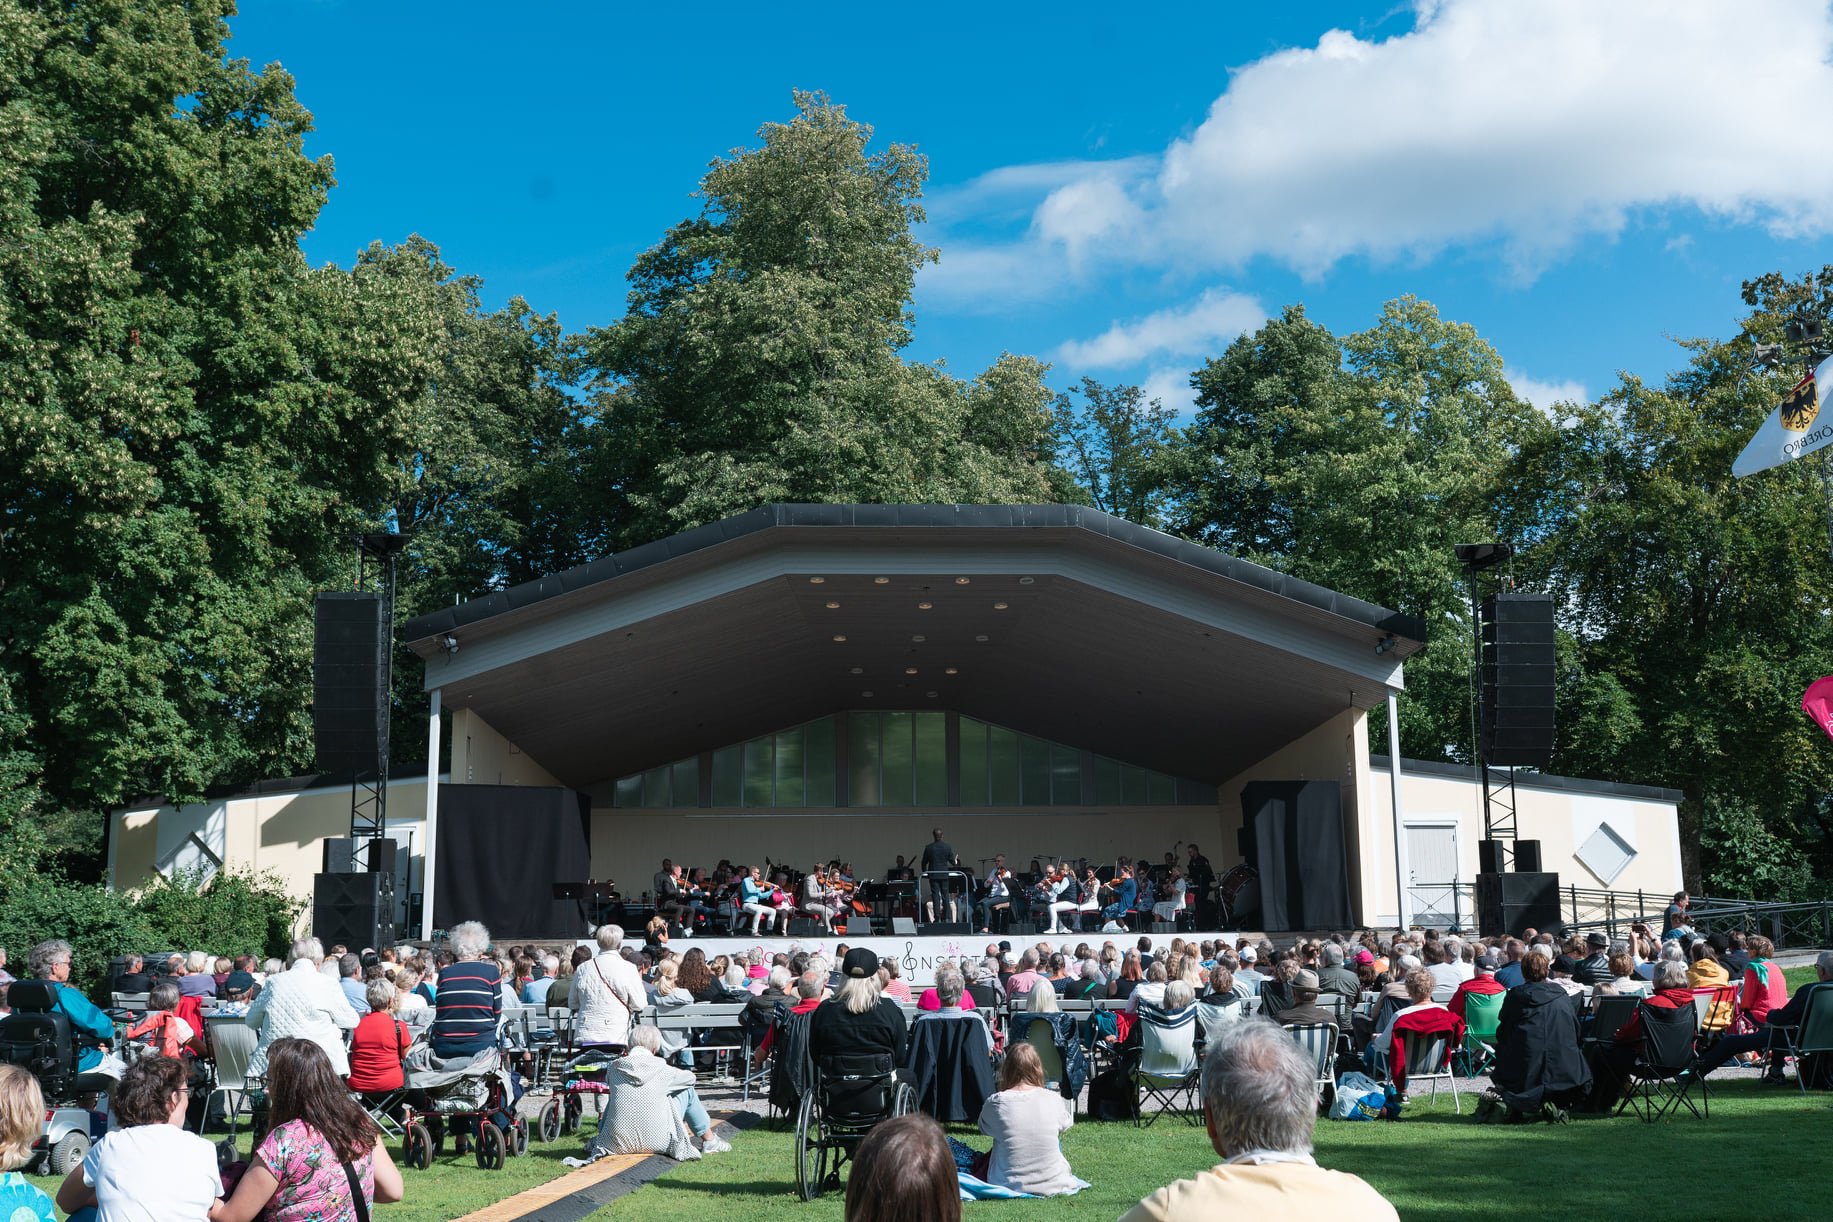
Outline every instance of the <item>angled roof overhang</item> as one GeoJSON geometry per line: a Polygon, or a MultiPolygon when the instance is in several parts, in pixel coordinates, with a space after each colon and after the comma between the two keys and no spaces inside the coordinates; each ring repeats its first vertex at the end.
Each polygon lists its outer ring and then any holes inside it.
{"type": "Polygon", "coordinates": [[[1402,684],[1401,662],[1424,643],[1422,622],[1087,508],[1072,506],[772,505],[408,622],[403,633],[447,707],[471,708],[549,771],[578,788],[843,709],[944,708],[1170,773],[1218,784],[1349,706],[1368,707],[1402,684]]]}

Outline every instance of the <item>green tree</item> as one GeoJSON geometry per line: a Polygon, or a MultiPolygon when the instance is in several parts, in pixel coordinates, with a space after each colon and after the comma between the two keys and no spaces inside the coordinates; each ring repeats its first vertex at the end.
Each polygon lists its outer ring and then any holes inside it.
{"type": "Polygon", "coordinates": [[[677,225],[633,266],[627,317],[585,336],[583,364],[593,395],[594,424],[583,461],[600,504],[598,546],[620,548],[771,501],[1035,501],[1047,494],[1051,415],[1040,363],[1008,355],[971,382],[899,356],[911,334],[910,300],[916,272],[936,254],[913,237],[927,164],[912,148],[895,144],[870,152],[871,131],[821,95],[797,93],[795,118],[761,128],[762,146],[717,159],[701,183],[701,214],[677,225]]]}
{"type": "Polygon", "coordinates": [[[1528,440],[1550,430],[1549,421],[1512,395],[1499,358],[1470,326],[1442,319],[1429,303],[1404,297],[1386,305],[1374,326],[1339,340],[1294,305],[1256,332],[1239,338],[1195,373],[1198,413],[1175,463],[1174,518],[1180,533],[1233,553],[1428,621],[1429,646],[1407,662],[1408,695],[1402,702],[1402,751],[1423,758],[1470,758],[1471,635],[1468,598],[1454,545],[1493,538],[1508,507],[1510,458],[1528,440]]]}
{"type": "Polygon", "coordinates": [[[1053,405],[1059,459],[1096,509],[1154,528],[1162,525],[1167,495],[1168,466],[1178,440],[1174,411],[1156,399],[1147,401],[1138,385],[1120,385],[1109,387],[1085,376],[1079,385],[1080,405],[1068,394],[1059,395],[1053,405]]]}

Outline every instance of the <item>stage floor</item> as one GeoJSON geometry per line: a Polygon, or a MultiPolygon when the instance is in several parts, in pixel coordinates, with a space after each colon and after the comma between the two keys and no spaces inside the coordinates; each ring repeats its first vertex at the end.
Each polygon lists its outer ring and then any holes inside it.
{"type": "MultiPolygon", "coordinates": [[[[799,949],[834,958],[837,945],[869,948],[881,958],[896,957],[907,978],[926,978],[943,959],[958,960],[965,956],[982,957],[988,945],[1008,941],[1017,953],[1045,941],[1056,949],[1073,948],[1083,941],[1098,950],[1109,940],[1122,950],[1134,948],[1142,934],[1129,932],[1073,933],[905,935],[872,933],[857,936],[809,935],[794,937],[770,935],[733,937],[705,936],[669,940],[669,949],[680,953],[697,946],[709,957],[761,948],[771,954],[799,949]]],[[[1190,942],[1225,938],[1231,946],[1240,938],[1263,938],[1260,930],[1209,931],[1146,933],[1155,948],[1167,947],[1175,936],[1190,942]]],[[[591,939],[579,939],[578,945],[591,946],[591,939]]]]}

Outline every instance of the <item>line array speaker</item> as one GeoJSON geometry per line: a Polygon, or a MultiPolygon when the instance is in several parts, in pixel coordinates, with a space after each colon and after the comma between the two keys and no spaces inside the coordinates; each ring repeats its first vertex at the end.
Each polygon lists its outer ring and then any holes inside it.
{"type": "Polygon", "coordinates": [[[1555,638],[1552,596],[1542,594],[1496,594],[1482,603],[1482,749],[1485,760],[1492,765],[1544,767],[1550,759],[1554,737],[1555,638]]]}
{"type": "Polygon", "coordinates": [[[388,674],[388,634],[383,619],[383,599],[376,593],[319,593],[314,605],[314,734],[318,770],[324,773],[374,775],[380,768],[380,748],[389,711],[388,674]]]}

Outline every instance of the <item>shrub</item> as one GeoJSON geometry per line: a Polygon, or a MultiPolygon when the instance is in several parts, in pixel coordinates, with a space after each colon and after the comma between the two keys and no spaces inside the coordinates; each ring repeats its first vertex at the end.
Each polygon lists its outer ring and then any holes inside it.
{"type": "Polygon", "coordinates": [[[276,875],[224,870],[205,882],[201,871],[182,871],[153,882],[136,896],[137,907],[149,923],[160,948],[208,951],[213,955],[255,954],[263,956],[283,956],[291,939],[293,923],[304,903],[287,894],[276,875]]]}
{"type": "Polygon", "coordinates": [[[125,951],[150,949],[158,940],[158,933],[130,896],[93,884],[75,884],[52,875],[10,879],[0,909],[0,943],[9,952],[9,969],[19,975],[25,974],[27,953],[34,944],[48,938],[63,938],[73,946],[72,984],[88,993],[99,982],[111,958],[125,951]]]}

